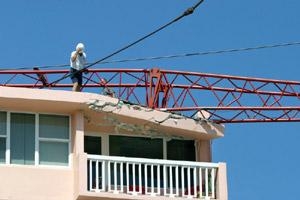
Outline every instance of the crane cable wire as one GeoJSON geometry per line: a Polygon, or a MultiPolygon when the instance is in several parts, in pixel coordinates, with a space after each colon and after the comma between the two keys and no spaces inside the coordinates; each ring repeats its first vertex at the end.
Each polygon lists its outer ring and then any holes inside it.
{"type": "MultiPolygon", "coordinates": [[[[176,54],[161,56],[152,56],[139,58],[135,58],[123,59],[117,60],[103,61],[97,64],[106,64],[117,63],[134,62],[152,60],[167,59],[178,58],[194,56],[217,55],[216,54],[230,53],[247,51],[251,51],[265,49],[294,46],[300,45],[300,41],[293,41],[295,42],[276,43],[266,45],[254,46],[250,47],[236,48],[217,50],[206,51],[196,52],[190,53],[176,54]]],[[[39,69],[51,68],[55,68],[68,67],[71,65],[67,64],[60,64],[58,65],[52,65],[38,66],[39,69]]],[[[21,67],[17,68],[0,68],[0,71],[13,70],[33,69],[32,68],[34,67],[21,67]]],[[[88,65],[90,64],[89,62],[88,65]]]]}
{"type": "MultiPolygon", "coordinates": [[[[199,0],[195,5],[187,9],[180,15],[164,25],[153,31],[140,38],[133,42],[125,46],[106,56],[88,65],[82,69],[74,73],[77,73],[82,72],[91,67],[111,57],[139,43],[155,34],[160,31],[164,29],[183,18],[187,16],[192,14],[199,5],[205,1],[203,0],[199,0]]],[[[65,79],[66,78],[71,76],[72,74],[69,73],[62,77],[46,85],[47,86],[58,83],[60,81],[65,79]]]]}
{"type": "Polygon", "coordinates": [[[184,57],[195,56],[211,55],[216,54],[231,53],[235,52],[250,51],[254,50],[267,49],[274,48],[291,46],[300,45],[300,42],[288,42],[286,43],[282,43],[266,45],[249,47],[240,48],[228,49],[218,50],[206,51],[190,53],[180,54],[167,55],[163,56],[159,56],[153,57],[155,56],[150,57],[138,58],[127,59],[111,61],[107,62],[108,63],[113,63],[130,62],[139,61],[150,60],[167,59],[184,57]]]}

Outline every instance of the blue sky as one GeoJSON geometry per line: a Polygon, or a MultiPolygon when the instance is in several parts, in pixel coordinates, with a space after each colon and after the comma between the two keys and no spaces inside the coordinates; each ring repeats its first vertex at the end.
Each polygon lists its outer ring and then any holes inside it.
{"type": "MultiPolygon", "coordinates": [[[[61,0],[41,1],[35,0],[19,1],[12,0],[1,2],[0,13],[0,20],[1,24],[0,37],[1,51],[0,68],[10,68],[28,66],[37,66],[63,64],[68,63],[70,54],[76,44],[80,41],[85,43],[89,61],[92,62],[105,56],[151,31],[182,13],[186,8],[194,4],[196,0],[158,0],[146,1],[130,0],[124,1],[106,0],[65,1],[61,0]]],[[[267,0],[263,1],[259,0],[246,1],[236,0],[206,0],[193,15],[187,17],[151,38],[112,58],[117,59],[131,58],[185,53],[269,44],[293,41],[300,41],[300,28],[299,24],[300,14],[300,0],[267,0]]],[[[300,159],[298,154],[300,137],[299,128],[299,123],[269,123],[267,124],[234,124],[226,126],[226,136],[213,142],[213,161],[227,162],[228,174],[229,200],[271,199],[299,198],[300,173],[299,169],[300,159]]],[[[112,64],[98,67],[113,68],[150,68],[156,66],[168,69],[258,77],[299,81],[300,63],[299,57],[300,45],[292,47],[226,54],[191,57],[182,59],[146,61],[135,63],[112,64]]]]}

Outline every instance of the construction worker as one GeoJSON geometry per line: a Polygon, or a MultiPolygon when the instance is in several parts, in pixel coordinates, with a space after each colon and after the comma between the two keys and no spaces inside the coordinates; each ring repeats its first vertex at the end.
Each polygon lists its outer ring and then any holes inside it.
{"type": "Polygon", "coordinates": [[[74,51],[71,53],[70,64],[70,72],[73,85],[72,91],[76,91],[77,92],[81,90],[82,82],[82,68],[83,70],[86,63],[86,55],[84,51],[85,48],[83,43],[78,43],[76,47],[76,51],[74,51]]]}

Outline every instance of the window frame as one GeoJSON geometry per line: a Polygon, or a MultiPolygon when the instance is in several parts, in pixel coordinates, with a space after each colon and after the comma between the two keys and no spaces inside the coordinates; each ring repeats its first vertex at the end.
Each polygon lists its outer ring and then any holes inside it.
{"type": "Polygon", "coordinates": [[[12,111],[0,110],[2,112],[6,112],[6,135],[0,135],[1,138],[6,138],[6,144],[5,163],[0,163],[0,165],[11,165],[15,166],[32,167],[36,167],[57,168],[69,168],[73,165],[72,154],[71,144],[72,140],[72,117],[70,114],[52,113],[34,112],[12,111]],[[29,114],[33,114],[35,117],[35,141],[34,161],[34,165],[30,165],[12,164],[10,161],[11,156],[10,149],[10,144],[11,132],[10,128],[11,124],[11,113],[29,114]],[[68,129],[69,127],[68,139],[64,139],[48,138],[39,137],[39,116],[42,115],[51,115],[64,116],[69,118],[68,129]],[[68,145],[68,161],[67,165],[64,166],[60,165],[54,165],[40,164],[40,150],[39,146],[40,141],[43,142],[58,142],[67,143],[68,145]]]}
{"type": "Polygon", "coordinates": [[[5,135],[1,134],[0,135],[0,139],[3,139],[4,137],[5,143],[5,152],[4,157],[5,155],[4,159],[4,162],[0,163],[1,164],[6,164],[7,151],[6,153],[7,149],[7,133],[8,135],[7,130],[7,118],[8,120],[7,114],[8,116],[7,112],[3,111],[0,111],[6,113],[6,119],[5,123],[6,121],[5,131],[5,135]]]}
{"type": "Polygon", "coordinates": [[[4,157],[5,155],[4,162],[0,163],[0,165],[8,164],[7,163],[7,158],[6,160],[7,156],[7,153],[9,152],[7,152],[9,148],[8,143],[8,122],[7,124],[8,120],[8,112],[6,111],[0,110],[0,112],[2,112],[6,113],[6,122],[5,131],[5,135],[0,134],[0,138],[3,139],[4,137],[5,141],[5,152],[4,157]]]}
{"type": "MultiPolygon", "coordinates": [[[[190,161],[195,162],[197,157],[196,156],[196,151],[195,140],[185,140],[175,139],[176,138],[172,139],[166,142],[167,158],[169,160],[184,161],[190,161]],[[189,142],[193,143],[193,147],[192,147],[194,151],[192,152],[194,153],[193,160],[187,160],[188,157],[185,157],[188,155],[183,156],[184,158],[184,160],[177,158],[169,158],[168,156],[172,157],[173,156],[169,155],[169,150],[172,150],[172,148],[168,147],[169,143],[171,146],[172,144],[168,142],[171,142],[173,140],[174,142],[178,142],[183,143],[189,142]]],[[[177,150],[179,149],[178,146],[176,146],[177,150]]],[[[192,151],[188,153],[189,155],[192,151]]],[[[185,144],[184,144],[182,145],[187,145],[185,144]]],[[[181,147],[180,145],[179,147],[181,147]]]]}
{"type": "MultiPolygon", "coordinates": [[[[37,113],[27,112],[11,111],[6,113],[8,114],[6,115],[9,115],[9,120],[7,120],[7,125],[9,128],[9,133],[8,131],[9,139],[9,143],[7,143],[9,146],[9,159],[7,160],[7,164],[11,165],[22,166],[34,166],[35,164],[35,151],[36,153],[35,144],[34,147],[34,160],[33,165],[29,164],[31,165],[21,164],[11,163],[11,115],[14,114],[25,114],[34,115],[34,119],[35,118],[36,118],[36,114],[37,113]]],[[[36,124],[36,119],[33,120],[35,120],[35,122],[34,127],[36,124]]]]}
{"type": "MultiPolygon", "coordinates": [[[[92,132],[87,132],[83,135],[92,136],[96,136],[101,137],[102,153],[102,155],[105,155],[110,156],[109,148],[110,144],[109,140],[109,136],[114,136],[112,135],[119,136],[134,137],[138,137],[151,138],[151,136],[143,135],[139,135],[121,134],[117,134],[101,132],[102,133],[92,132]]],[[[168,160],[167,155],[167,142],[173,139],[177,139],[175,140],[179,139],[175,137],[173,138],[161,136],[162,137],[155,137],[163,140],[163,158],[164,160],[168,160]]],[[[196,161],[197,159],[197,150],[195,146],[195,159],[196,161]]],[[[185,139],[188,140],[193,140],[195,145],[195,140],[191,139],[185,139]]],[[[181,140],[180,138],[179,140],[181,140]]],[[[183,140],[185,140],[184,138],[183,140]]]]}
{"type": "Polygon", "coordinates": [[[101,139],[101,155],[104,155],[109,156],[109,134],[102,133],[92,132],[85,132],[84,136],[100,137],[101,139]]]}
{"type": "Polygon", "coordinates": [[[36,113],[36,138],[35,136],[36,144],[35,142],[36,147],[37,151],[36,149],[35,156],[38,158],[35,158],[35,165],[38,166],[45,166],[50,167],[48,166],[59,167],[70,167],[71,165],[71,131],[71,121],[72,119],[70,115],[57,114],[49,113],[36,113]],[[69,118],[69,122],[68,127],[69,125],[69,130],[68,139],[52,138],[39,137],[40,134],[39,133],[40,120],[39,119],[40,115],[48,115],[65,116],[69,118]],[[67,143],[68,145],[68,164],[64,166],[58,165],[54,165],[40,164],[40,142],[48,142],[63,143],[67,143]]]}
{"type": "MultiPolygon", "coordinates": [[[[103,155],[103,151],[104,147],[103,149],[102,145],[103,147],[102,143],[103,145],[102,136],[93,134],[92,135],[90,134],[84,134],[84,144],[85,146],[85,141],[86,137],[96,137],[100,138],[101,142],[100,145],[101,143],[101,149],[100,148],[101,154],[99,155],[103,155]]],[[[88,153],[84,151],[84,153],[88,154],[88,153]]],[[[84,145],[84,149],[85,151],[85,147],[84,145]]]]}
{"type": "MultiPolygon", "coordinates": [[[[160,139],[162,143],[162,158],[149,158],[152,159],[165,159],[165,139],[162,137],[156,137],[154,138],[150,136],[140,135],[133,135],[117,134],[109,134],[108,137],[109,138],[111,136],[118,136],[132,138],[140,138],[151,139],[149,140],[154,139],[160,139]]],[[[110,149],[110,141],[108,138],[108,148],[110,149]]],[[[109,155],[111,156],[113,155],[110,155],[111,153],[109,150],[109,155]]]]}

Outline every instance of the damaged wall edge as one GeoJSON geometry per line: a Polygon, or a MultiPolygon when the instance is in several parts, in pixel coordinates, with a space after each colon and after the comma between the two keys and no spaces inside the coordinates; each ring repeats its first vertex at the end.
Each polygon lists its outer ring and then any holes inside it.
{"type": "MultiPolygon", "coordinates": [[[[114,102],[107,102],[101,98],[97,99],[92,99],[87,102],[86,103],[89,109],[98,112],[106,113],[106,117],[104,119],[113,126],[115,126],[115,130],[119,132],[119,130],[135,133],[136,132],[147,135],[151,137],[160,136],[179,138],[200,139],[212,139],[224,136],[224,126],[205,120],[189,118],[176,114],[168,112],[164,112],[147,108],[141,106],[128,104],[122,101],[118,100],[114,102]]],[[[100,124],[99,122],[98,126],[104,126],[108,123],[100,124]]],[[[95,124],[95,119],[93,119],[95,124]]]]}

